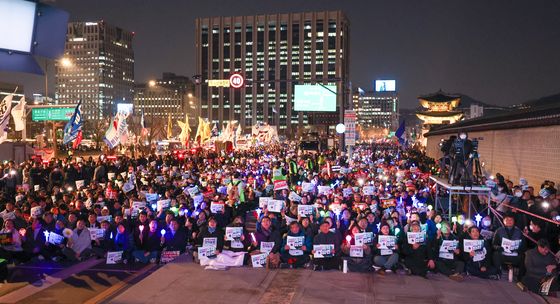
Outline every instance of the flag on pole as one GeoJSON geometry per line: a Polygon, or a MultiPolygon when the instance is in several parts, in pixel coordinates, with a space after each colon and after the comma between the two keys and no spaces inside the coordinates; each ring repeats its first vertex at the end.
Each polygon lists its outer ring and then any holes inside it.
{"type": "Polygon", "coordinates": [[[126,120],[129,114],[126,112],[121,112],[117,114],[119,117],[119,121],[117,131],[119,138],[120,143],[122,144],[126,144],[128,140],[128,126],[126,120]]]}
{"type": "Polygon", "coordinates": [[[177,121],[178,124],[181,129],[181,132],[179,136],[180,141],[185,144],[185,147],[189,146],[188,145],[190,134],[191,129],[190,128],[189,123],[188,114],[185,114],[185,121],[183,122],[179,120],[180,121],[177,121]]]}
{"type": "Polygon", "coordinates": [[[358,87],[358,92],[359,96],[365,96],[365,92],[362,88],[358,87]]]}
{"type": "Polygon", "coordinates": [[[7,126],[9,122],[9,118],[11,114],[12,104],[13,94],[10,94],[3,98],[1,105],[0,103],[0,143],[1,143],[7,139],[7,131],[6,133],[7,126]]]}
{"type": "Polygon", "coordinates": [[[25,127],[25,122],[26,124],[25,117],[25,104],[26,104],[25,100],[25,96],[22,96],[22,97],[19,102],[16,106],[12,108],[11,113],[12,116],[14,120],[15,126],[15,131],[22,131],[25,127]]]}
{"type": "Polygon", "coordinates": [[[63,144],[67,144],[72,141],[75,140],[78,135],[79,131],[83,130],[82,129],[83,122],[81,118],[81,100],[76,107],[74,112],[71,118],[66,125],[64,129],[63,144]]]}
{"type": "Polygon", "coordinates": [[[120,137],[118,131],[118,126],[119,120],[118,115],[116,115],[111,122],[103,140],[107,145],[110,149],[112,149],[119,145],[120,141],[120,137]]]}
{"type": "Polygon", "coordinates": [[[77,149],[82,140],[83,136],[82,134],[82,130],[81,129],[78,133],[76,138],[73,144],[73,147],[72,147],[74,150],[77,149]]]}
{"type": "Polygon", "coordinates": [[[405,120],[402,120],[398,128],[395,132],[395,138],[396,136],[398,140],[400,145],[404,145],[405,141],[405,120]]]}

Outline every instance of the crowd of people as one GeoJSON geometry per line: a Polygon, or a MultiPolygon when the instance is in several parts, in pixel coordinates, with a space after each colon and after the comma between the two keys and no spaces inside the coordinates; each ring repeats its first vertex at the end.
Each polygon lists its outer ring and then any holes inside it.
{"type": "Polygon", "coordinates": [[[0,257],[6,263],[24,263],[31,260],[78,261],[92,257],[104,258],[118,251],[122,263],[156,263],[186,252],[191,253],[196,261],[208,269],[220,269],[245,265],[273,268],[309,268],[317,271],[338,269],[353,272],[374,272],[380,276],[399,273],[427,277],[429,273],[439,273],[459,282],[464,280],[465,274],[487,279],[500,279],[503,273],[515,273],[520,287],[539,293],[556,291],[557,261],[554,253],[559,249],[557,220],[559,204],[554,183],[547,181],[537,191],[523,180],[516,184],[499,175],[490,182],[493,192],[491,201],[475,198],[477,206],[486,211],[469,218],[459,206],[451,219],[446,218],[447,211],[436,205],[434,181],[428,178],[437,165],[417,149],[403,151],[393,144],[359,145],[352,156],[330,150],[317,153],[305,153],[287,144],[262,146],[235,152],[217,152],[195,149],[156,156],[128,157],[71,158],[47,162],[30,160],[19,165],[10,160],[1,166],[0,193],[0,257]]]}

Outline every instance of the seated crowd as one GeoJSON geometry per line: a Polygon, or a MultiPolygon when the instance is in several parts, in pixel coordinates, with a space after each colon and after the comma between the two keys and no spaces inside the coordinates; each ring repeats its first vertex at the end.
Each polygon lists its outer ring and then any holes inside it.
{"type": "Polygon", "coordinates": [[[558,226],[554,224],[560,208],[553,183],[546,181],[538,193],[523,181],[516,185],[500,176],[494,180],[496,193],[491,201],[480,200],[475,203],[487,212],[468,219],[453,209],[455,216],[446,220],[447,211],[435,204],[435,187],[426,170],[431,167],[422,153],[414,150],[398,154],[392,145],[359,147],[353,157],[331,151],[315,154],[291,154],[288,147],[272,146],[227,154],[201,151],[146,157],[90,160],[70,159],[41,163],[31,160],[19,165],[9,162],[1,166],[5,174],[1,180],[0,207],[0,258],[9,263],[22,263],[32,260],[78,261],[91,257],[106,258],[110,252],[122,252],[123,263],[157,263],[167,253],[193,252],[194,259],[209,270],[246,265],[271,268],[307,268],[317,270],[340,270],[353,272],[402,273],[427,278],[429,273],[440,273],[455,281],[463,281],[465,275],[497,280],[505,273],[514,273],[519,286],[541,294],[544,282],[550,282],[547,290],[556,291],[557,261],[552,251],[558,251],[558,226]]]}

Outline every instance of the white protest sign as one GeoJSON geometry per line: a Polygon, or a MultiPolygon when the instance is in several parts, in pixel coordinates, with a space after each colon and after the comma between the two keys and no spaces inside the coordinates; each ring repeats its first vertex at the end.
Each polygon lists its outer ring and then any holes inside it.
{"type": "Polygon", "coordinates": [[[264,242],[264,241],[260,243],[260,251],[267,254],[271,252],[275,245],[275,242],[264,242]]]}
{"type": "Polygon", "coordinates": [[[138,210],[142,209],[146,207],[146,202],[144,201],[134,201],[132,205],[132,209],[134,209],[138,210]]]}
{"type": "Polygon", "coordinates": [[[63,242],[64,238],[62,235],[57,234],[53,232],[49,232],[48,234],[47,241],[48,242],[52,244],[57,245],[61,244],[63,242]]]}
{"type": "Polygon", "coordinates": [[[198,255],[199,259],[201,257],[211,258],[216,256],[215,250],[217,249],[210,247],[199,247],[198,250],[198,255]]]}
{"type": "Polygon", "coordinates": [[[31,209],[30,213],[31,217],[37,218],[41,216],[43,211],[41,207],[39,206],[38,206],[31,208],[31,209]]]}
{"type": "Polygon", "coordinates": [[[157,201],[157,211],[162,211],[160,210],[166,209],[170,207],[171,200],[169,199],[164,199],[166,200],[161,200],[157,201]]]}
{"type": "Polygon", "coordinates": [[[189,194],[191,198],[193,198],[198,194],[200,193],[198,187],[194,186],[196,187],[192,187],[186,188],[184,192],[185,192],[189,194]]]}
{"type": "Polygon", "coordinates": [[[445,259],[453,259],[454,257],[454,250],[456,250],[458,245],[458,241],[454,240],[443,240],[441,245],[439,249],[439,257],[445,259]]]}
{"type": "Polygon", "coordinates": [[[227,240],[232,241],[240,239],[243,233],[243,227],[226,227],[225,235],[226,239],[227,240]]]}
{"type": "Polygon", "coordinates": [[[368,245],[373,243],[373,232],[364,232],[362,233],[357,233],[354,235],[355,239],[355,244],[358,245],[368,245]]]}
{"type": "Polygon", "coordinates": [[[380,245],[380,251],[381,255],[391,255],[393,252],[394,247],[395,249],[396,240],[396,236],[390,235],[379,235],[378,238],[378,242],[380,245]]]}
{"type": "Polygon", "coordinates": [[[124,183],[122,187],[123,191],[125,194],[135,189],[134,183],[131,183],[127,182],[125,183],[124,183]]]}
{"type": "Polygon", "coordinates": [[[223,213],[224,211],[225,205],[223,203],[213,202],[212,202],[210,206],[210,209],[211,213],[223,213]]]}
{"type": "Polygon", "coordinates": [[[83,180],[78,180],[74,183],[76,184],[76,188],[79,189],[83,188],[85,184],[85,181],[83,180]]]}
{"type": "Polygon", "coordinates": [[[314,254],[314,258],[322,258],[329,257],[333,256],[334,246],[334,244],[319,244],[317,245],[313,245],[314,254]]]}
{"type": "Polygon", "coordinates": [[[419,244],[424,243],[425,239],[425,233],[423,232],[407,232],[408,245],[409,244],[419,244]]]}
{"type": "Polygon", "coordinates": [[[40,185],[34,185],[34,191],[39,191],[40,189],[40,185]]]}
{"type": "Polygon", "coordinates": [[[122,260],[123,251],[117,251],[113,252],[109,251],[110,252],[107,252],[106,264],[116,264],[121,262],[122,260]]]}
{"type": "Polygon", "coordinates": [[[375,193],[375,187],[373,186],[364,186],[362,190],[363,194],[366,195],[374,195],[375,193]]]}
{"type": "Polygon", "coordinates": [[[314,210],[314,206],[312,205],[298,205],[298,215],[302,217],[307,217],[311,215],[313,215],[314,210]]]}
{"type": "Polygon", "coordinates": [[[302,192],[306,192],[309,193],[314,192],[314,184],[313,184],[309,182],[302,182],[302,192]]]}
{"type": "Polygon", "coordinates": [[[354,257],[361,258],[364,256],[364,251],[362,246],[355,245],[351,245],[350,248],[350,257],[354,257]]]}
{"type": "Polygon", "coordinates": [[[282,200],[276,200],[272,199],[268,201],[267,208],[269,212],[275,212],[279,213],[283,210],[284,206],[284,201],[282,200]]]}
{"type": "Polygon", "coordinates": [[[329,192],[333,189],[329,186],[320,186],[316,187],[318,188],[318,193],[319,195],[326,194],[324,195],[329,194],[329,192]]]}
{"type": "Polygon", "coordinates": [[[467,239],[463,240],[463,250],[465,253],[469,253],[472,251],[482,250],[484,242],[483,240],[472,240],[467,239]]]}
{"type": "Polygon", "coordinates": [[[263,253],[259,254],[257,254],[251,255],[251,260],[253,268],[263,268],[266,263],[267,255],[269,254],[263,253]]]}
{"type": "Polygon", "coordinates": [[[263,209],[267,207],[268,201],[272,199],[271,197],[259,197],[259,208],[263,209]]]}
{"type": "Polygon", "coordinates": [[[97,222],[100,223],[104,221],[108,221],[110,223],[112,220],[112,216],[110,215],[106,215],[108,216],[97,216],[97,222]]]}
{"type": "Polygon", "coordinates": [[[291,236],[287,236],[287,245],[288,245],[290,249],[298,249],[302,247],[304,243],[304,236],[299,236],[295,237],[291,236]]]}
{"type": "Polygon", "coordinates": [[[116,177],[115,173],[111,172],[110,172],[106,175],[108,175],[108,179],[111,180],[115,179],[115,175],[116,177]]]}
{"type": "Polygon", "coordinates": [[[157,199],[159,198],[157,193],[146,193],[145,195],[146,201],[151,202],[159,200],[157,199]]]}
{"type": "Polygon", "coordinates": [[[203,246],[201,247],[208,248],[213,248],[215,251],[217,247],[217,238],[215,237],[206,237],[208,238],[203,238],[203,246]]]}
{"type": "Polygon", "coordinates": [[[90,235],[91,239],[93,240],[102,239],[104,235],[104,231],[103,229],[95,228],[88,228],[90,235]]]}
{"type": "Polygon", "coordinates": [[[203,201],[204,200],[204,196],[203,194],[200,194],[196,195],[193,199],[193,201],[195,206],[199,206],[203,201]]]}
{"type": "Polygon", "coordinates": [[[517,251],[520,245],[521,241],[522,240],[511,240],[506,238],[502,238],[501,246],[503,249],[503,255],[506,256],[516,256],[518,255],[517,251]]]}
{"type": "Polygon", "coordinates": [[[353,193],[353,189],[351,188],[343,188],[343,197],[348,198],[346,197],[350,197],[353,193]]]}
{"type": "Polygon", "coordinates": [[[301,202],[302,199],[301,196],[300,196],[293,191],[292,190],[289,194],[288,198],[290,201],[301,202]]]}

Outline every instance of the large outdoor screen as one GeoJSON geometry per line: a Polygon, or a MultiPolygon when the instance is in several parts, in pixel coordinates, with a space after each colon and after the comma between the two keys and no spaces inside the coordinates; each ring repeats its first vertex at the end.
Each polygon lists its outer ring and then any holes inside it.
{"type": "Polygon", "coordinates": [[[294,110],[297,111],[332,112],[336,111],[337,97],[337,88],[333,85],[327,85],[323,86],[319,85],[295,85],[295,91],[294,110]]]}
{"type": "Polygon", "coordinates": [[[36,3],[22,0],[0,0],[0,21],[2,25],[0,27],[0,49],[3,49],[29,53],[31,50],[36,8],[36,3]]]}
{"type": "Polygon", "coordinates": [[[375,80],[375,91],[378,92],[392,92],[396,91],[396,81],[394,80],[375,80]]]}

